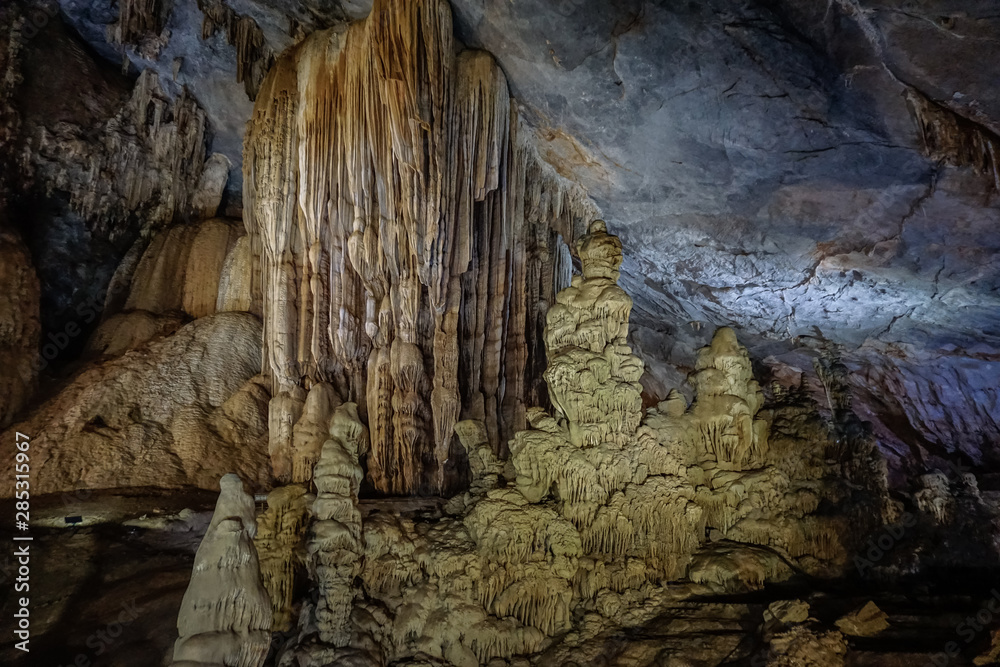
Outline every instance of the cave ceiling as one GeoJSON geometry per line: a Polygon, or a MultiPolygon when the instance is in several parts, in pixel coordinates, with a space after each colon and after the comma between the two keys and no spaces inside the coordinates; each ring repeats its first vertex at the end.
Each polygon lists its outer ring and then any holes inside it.
{"type": "MultiPolygon", "coordinates": [[[[657,383],[670,386],[717,325],[735,325],[757,361],[782,379],[809,370],[817,349],[836,348],[851,371],[861,415],[874,421],[890,458],[910,446],[918,458],[961,450],[976,464],[992,456],[983,445],[1000,437],[995,415],[1000,411],[1000,203],[995,151],[1000,144],[1000,16],[993,1],[893,0],[644,2],[583,0],[452,1],[458,40],[493,54],[506,75],[513,98],[537,137],[538,152],[559,174],[585,188],[625,246],[621,285],[635,298],[634,340],[657,383]]],[[[155,68],[168,92],[188,88],[208,114],[212,148],[230,158],[229,209],[239,209],[243,128],[253,109],[252,86],[237,80],[237,52],[222,31],[202,31],[206,9],[221,4],[207,0],[173,0],[156,48],[111,44],[106,28],[118,18],[118,4],[103,0],[60,0],[67,23],[104,59],[138,70],[155,68]]],[[[234,15],[254,19],[263,41],[254,55],[262,65],[309,33],[367,15],[365,2],[227,0],[234,15]]]]}

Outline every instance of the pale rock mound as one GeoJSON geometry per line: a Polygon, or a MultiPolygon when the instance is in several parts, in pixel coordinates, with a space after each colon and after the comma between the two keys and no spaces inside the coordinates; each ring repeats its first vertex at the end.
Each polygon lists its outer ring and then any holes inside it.
{"type": "Polygon", "coordinates": [[[257,528],[253,498],[244,491],[242,481],[235,474],[226,474],[219,482],[221,491],[213,517],[195,557],[195,563],[190,583],[182,601],[177,624],[179,637],[174,648],[172,667],[262,667],[270,644],[272,614],[267,592],[261,583],[259,563],[253,541],[257,528]]]}
{"type": "MultiPolygon", "coordinates": [[[[128,257],[121,264],[110,289],[104,319],[91,336],[86,347],[89,354],[113,357],[174,332],[186,321],[221,312],[256,312],[251,295],[252,266],[248,243],[241,226],[236,222],[223,219],[211,219],[195,224],[173,226],[155,235],[137,261],[128,257]]],[[[141,247],[129,252],[137,253],[141,247]]]]}
{"type": "MultiPolygon", "coordinates": [[[[12,427],[32,437],[33,492],[45,493],[77,488],[108,488],[138,486],[213,488],[221,472],[234,470],[256,487],[269,485],[270,475],[266,448],[268,391],[256,377],[260,368],[260,322],[247,313],[223,313],[191,322],[172,336],[114,359],[85,367],[57,393],[12,427]]],[[[3,434],[13,442],[13,432],[3,434]]]]}
{"type": "Polygon", "coordinates": [[[889,627],[888,615],[870,600],[867,604],[837,620],[836,625],[844,634],[852,636],[865,637],[875,636],[889,627]]]}
{"type": "Polygon", "coordinates": [[[250,276],[236,276],[231,273],[235,270],[247,270],[249,266],[236,260],[228,261],[229,256],[237,247],[238,239],[244,235],[238,223],[220,219],[211,219],[196,225],[177,225],[154,236],[140,261],[132,280],[130,294],[125,305],[126,310],[143,310],[159,314],[175,311],[182,311],[195,318],[215,313],[220,299],[220,284],[224,285],[226,293],[239,291],[238,286],[247,284],[250,276]]]}

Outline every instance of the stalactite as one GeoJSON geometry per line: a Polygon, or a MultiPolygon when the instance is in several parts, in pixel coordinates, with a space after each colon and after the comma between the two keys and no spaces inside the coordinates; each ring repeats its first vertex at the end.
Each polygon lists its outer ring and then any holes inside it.
{"type": "Polygon", "coordinates": [[[328,439],[330,424],[335,408],[341,404],[340,398],[331,385],[324,383],[317,383],[310,389],[303,405],[302,415],[296,422],[292,430],[291,453],[291,482],[296,483],[304,483],[312,479],[313,469],[319,459],[324,442],[328,439]]]}
{"type": "Polygon", "coordinates": [[[246,139],[245,180],[246,223],[261,272],[268,370],[278,391],[307,380],[331,382],[343,396],[359,402],[371,428],[374,455],[368,471],[377,490],[388,493],[441,492],[450,486],[444,471],[455,423],[464,418],[484,421],[494,452],[504,453],[506,439],[523,424],[522,400],[532,384],[525,375],[540,365],[525,349],[537,349],[538,323],[530,321],[527,295],[533,290],[541,303],[554,297],[554,277],[529,285],[528,263],[546,265],[560,246],[554,234],[570,239],[593,208],[578,190],[567,188],[551,171],[537,166],[537,158],[520,133],[503,74],[489,55],[468,50],[455,57],[449,7],[438,0],[397,4],[379,0],[368,19],[343,29],[315,34],[276,64],[263,83],[246,139]]]}
{"type": "Polygon", "coordinates": [[[208,39],[222,29],[228,43],[236,48],[237,82],[243,83],[248,97],[252,100],[256,99],[262,82],[275,59],[274,53],[267,44],[262,31],[254,19],[248,16],[241,16],[225,4],[224,0],[198,0],[198,5],[204,14],[201,39],[208,39]]]}
{"type": "Polygon", "coordinates": [[[944,107],[932,101],[914,89],[908,88],[906,96],[918,125],[926,152],[933,158],[958,166],[970,166],[989,178],[996,189],[1000,192],[1000,138],[983,127],[961,117],[944,107]]]}
{"type": "Polygon", "coordinates": [[[221,157],[206,157],[207,116],[186,88],[173,100],[163,92],[156,71],[146,70],[137,77],[130,97],[113,117],[87,137],[62,136],[44,130],[28,137],[29,150],[23,152],[19,166],[31,177],[44,181],[50,189],[68,192],[72,209],[87,220],[92,232],[114,242],[134,224],[135,215],[140,215],[145,230],[157,230],[173,222],[186,222],[198,218],[210,199],[208,190],[217,190],[219,184],[202,180],[208,162],[217,162],[221,157]],[[38,160],[49,155],[58,155],[60,160],[38,160]]]}
{"type": "Polygon", "coordinates": [[[142,56],[148,59],[155,59],[169,39],[169,33],[163,34],[171,6],[170,0],[119,0],[119,19],[107,28],[108,41],[115,44],[135,45],[142,56]]]}

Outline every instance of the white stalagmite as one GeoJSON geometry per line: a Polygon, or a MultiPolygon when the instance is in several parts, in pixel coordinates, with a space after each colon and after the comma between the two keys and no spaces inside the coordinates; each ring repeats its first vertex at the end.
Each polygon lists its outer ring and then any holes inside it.
{"type": "Polygon", "coordinates": [[[244,491],[242,482],[236,475],[226,474],[220,481],[220,495],[212,519],[197,553],[190,583],[182,601],[177,623],[179,637],[174,647],[172,667],[261,667],[268,653],[272,616],[270,601],[262,583],[256,550],[253,543],[257,528],[253,498],[244,491]]]}

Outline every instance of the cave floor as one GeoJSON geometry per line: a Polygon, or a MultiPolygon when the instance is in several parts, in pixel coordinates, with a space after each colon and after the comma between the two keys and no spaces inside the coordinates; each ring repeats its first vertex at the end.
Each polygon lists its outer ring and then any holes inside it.
{"type": "MultiPolygon", "coordinates": [[[[125,667],[165,665],[175,636],[176,615],[190,576],[194,554],[211,517],[216,494],[200,491],[169,492],[138,489],[122,492],[38,497],[32,503],[30,599],[32,641],[29,655],[17,650],[8,636],[0,647],[0,665],[125,667]]],[[[676,596],[653,619],[634,627],[616,627],[593,634],[587,654],[601,656],[578,665],[633,667],[660,665],[750,665],[745,656],[761,647],[760,631],[764,610],[775,600],[802,599],[810,603],[811,615],[830,628],[839,617],[873,600],[889,617],[889,628],[874,638],[850,638],[846,665],[881,666],[967,665],[990,644],[990,631],[958,632],[964,620],[982,610],[1000,581],[995,572],[948,571],[935,578],[883,584],[839,581],[795,581],[741,596],[676,596]],[[955,642],[963,653],[943,662],[947,643],[955,642]]],[[[362,500],[362,513],[390,511],[433,520],[442,501],[435,499],[362,500]]],[[[0,557],[0,578],[4,581],[0,613],[9,618],[15,607],[13,560],[7,555],[0,557]]],[[[548,665],[565,646],[562,638],[556,638],[550,650],[541,654],[534,664],[548,665]]],[[[15,544],[7,529],[0,536],[8,544],[15,544]]]]}

